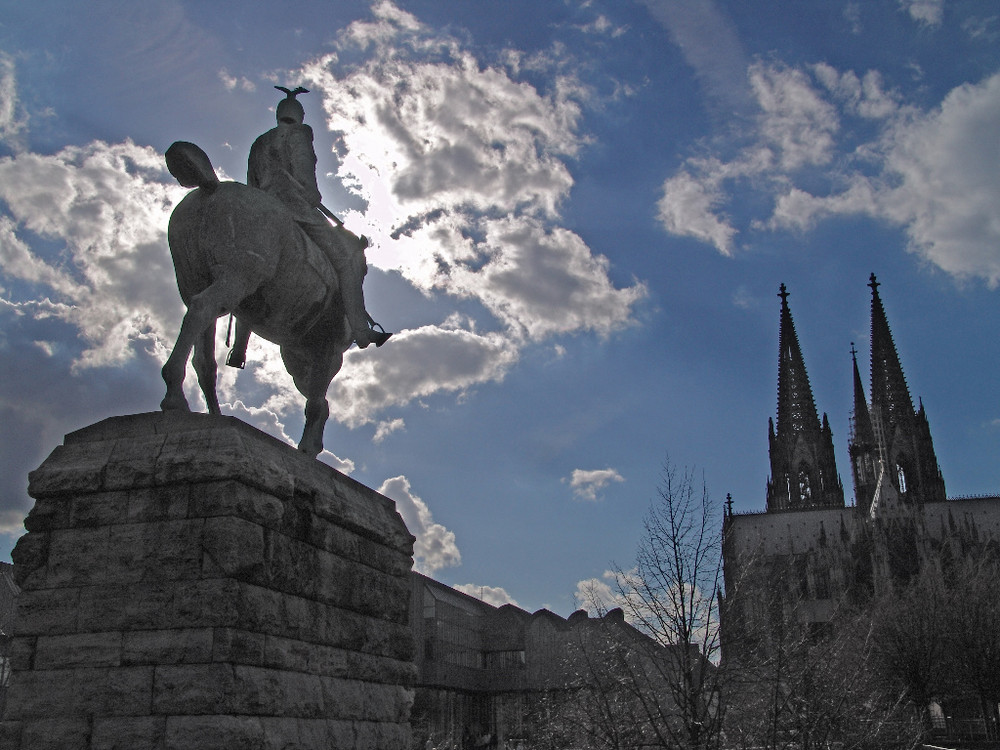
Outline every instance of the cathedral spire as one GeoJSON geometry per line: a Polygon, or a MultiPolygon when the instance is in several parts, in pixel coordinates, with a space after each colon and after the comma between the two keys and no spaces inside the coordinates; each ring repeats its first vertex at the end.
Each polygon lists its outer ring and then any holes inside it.
{"type": "Polygon", "coordinates": [[[878,289],[879,285],[873,272],[870,277],[869,286],[872,290],[871,319],[871,403],[869,411],[879,458],[883,464],[885,477],[892,485],[902,502],[910,504],[945,500],[945,488],[934,450],[928,422],[922,404],[918,412],[914,408],[878,289]]]}
{"type": "Polygon", "coordinates": [[[914,413],[914,408],[902,369],[882,302],[878,293],[879,284],[873,272],[868,285],[872,290],[871,317],[871,392],[873,416],[882,421],[881,428],[888,432],[903,423],[907,428],[914,413]]]}
{"type": "Polygon", "coordinates": [[[771,474],[767,488],[767,510],[773,511],[814,507],[843,507],[843,490],[836,470],[831,431],[825,413],[821,426],[787,298],[790,294],[782,283],[778,295],[781,300],[779,331],[778,392],[777,428],[771,421],[769,431],[771,474]]]}
{"type": "Polygon", "coordinates": [[[779,435],[784,431],[819,430],[819,423],[816,407],[792,317],[787,301],[789,295],[783,282],[778,295],[781,299],[779,334],[778,391],[778,415],[777,426],[779,435]]]}

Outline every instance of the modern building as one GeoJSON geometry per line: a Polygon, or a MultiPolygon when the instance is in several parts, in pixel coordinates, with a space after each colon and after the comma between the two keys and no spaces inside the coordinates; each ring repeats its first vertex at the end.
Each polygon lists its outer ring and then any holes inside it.
{"type": "MultiPolygon", "coordinates": [[[[656,670],[642,669],[638,662],[658,661],[659,675],[677,661],[669,648],[664,648],[626,622],[621,609],[613,609],[602,617],[591,617],[582,609],[563,619],[545,608],[531,613],[510,604],[496,607],[415,572],[412,576],[411,619],[417,650],[418,679],[411,723],[416,738],[435,748],[578,746],[573,735],[591,737],[603,731],[608,723],[628,723],[630,731],[639,732],[651,721],[670,721],[676,712],[665,685],[657,705],[662,717],[650,719],[648,704],[639,719],[626,716],[629,706],[616,695],[617,714],[604,714],[593,706],[610,701],[611,692],[628,679],[626,661],[631,658],[634,678],[642,671],[644,681],[656,670]]],[[[715,668],[694,654],[697,669],[715,668]]]]}
{"type": "Polygon", "coordinates": [[[821,630],[845,600],[867,596],[891,581],[905,581],[918,572],[923,562],[952,548],[958,555],[967,544],[1000,539],[1000,496],[947,499],[923,402],[914,407],[879,292],[879,284],[872,273],[870,402],[866,396],[852,345],[854,403],[848,447],[855,497],[854,505],[846,505],[827,416],[819,419],[784,285],[779,288],[780,306],[777,425],[771,420],[769,430],[771,472],[766,487],[766,511],[740,514],[727,509],[723,526],[724,569],[727,591],[742,587],[744,592],[728,601],[723,626],[724,642],[739,645],[751,630],[761,632],[777,603],[787,612],[793,603],[798,618],[821,630]]]}

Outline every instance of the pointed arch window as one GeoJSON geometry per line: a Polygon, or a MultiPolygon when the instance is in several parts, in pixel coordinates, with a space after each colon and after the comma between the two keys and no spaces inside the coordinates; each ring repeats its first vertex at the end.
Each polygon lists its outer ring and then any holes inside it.
{"type": "Polygon", "coordinates": [[[803,504],[810,504],[812,500],[812,494],[809,471],[809,467],[804,463],[800,465],[798,476],[798,485],[799,501],[803,504]]]}
{"type": "Polygon", "coordinates": [[[897,463],[896,467],[899,490],[900,494],[905,494],[907,491],[906,472],[901,463],[897,463]]]}

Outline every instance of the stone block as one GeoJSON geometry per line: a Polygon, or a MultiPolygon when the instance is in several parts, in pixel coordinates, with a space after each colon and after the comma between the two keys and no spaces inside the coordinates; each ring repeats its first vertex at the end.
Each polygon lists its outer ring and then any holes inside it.
{"type": "Polygon", "coordinates": [[[167,717],[159,716],[142,716],[140,717],[98,717],[94,718],[89,750],[161,750],[167,717]]]}
{"type": "Polygon", "coordinates": [[[392,724],[381,722],[358,722],[354,725],[356,748],[378,748],[382,750],[404,750],[410,747],[411,737],[408,725],[392,724]]]}
{"type": "Polygon", "coordinates": [[[158,466],[160,453],[164,448],[167,438],[162,435],[153,435],[138,439],[122,439],[116,440],[105,467],[101,487],[104,491],[129,490],[134,488],[158,485],[154,480],[158,466]]]}
{"type": "Polygon", "coordinates": [[[244,624],[251,608],[260,605],[262,599],[266,598],[265,593],[251,591],[251,588],[233,579],[223,578],[215,578],[178,584],[173,587],[173,600],[170,612],[160,622],[166,627],[224,627],[244,624]]]}
{"type": "Polygon", "coordinates": [[[299,671],[308,671],[314,674],[323,674],[319,666],[326,660],[320,655],[331,650],[330,647],[297,639],[285,638],[277,636],[267,636],[264,642],[263,661],[263,666],[280,669],[299,671]]]}
{"type": "Polygon", "coordinates": [[[110,534],[110,527],[105,526],[96,528],[61,529],[51,532],[50,537],[46,584],[48,588],[101,584],[108,580],[108,545],[110,534]]]}
{"type": "Polygon", "coordinates": [[[35,649],[34,668],[42,670],[63,669],[78,667],[102,667],[117,666],[121,663],[122,645],[122,633],[117,631],[45,636],[38,637],[35,649]]]}
{"type": "Polygon", "coordinates": [[[188,517],[191,492],[192,487],[185,485],[173,485],[166,487],[154,487],[133,489],[128,492],[128,505],[124,521],[131,523],[147,522],[182,519],[188,517]]]}
{"type": "Polygon", "coordinates": [[[35,651],[35,647],[37,639],[35,636],[14,636],[11,641],[9,653],[10,664],[12,670],[21,671],[33,668],[35,651]]]}
{"type": "Polygon", "coordinates": [[[37,500],[52,497],[64,496],[68,494],[78,495],[100,491],[102,487],[104,470],[114,447],[114,441],[87,442],[79,445],[69,445],[69,435],[66,444],[57,447],[39,469],[29,473],[28,494],[37,500]]]}
{"type": "Polygon", "coordinates": [[[215,628],[213,634],[212,661],[254,665],[281,666],[265,664],[265,649],[266,637],[263,633],[253,632],[231,628],[215,628]]]}
{"type": "Polygon", "coordinates": [[[327,744],[327,721],[323,719],[290,719],[274,717],[262,718],[262,724],[264,731],[264,747],[268,750],[312,750],[316,748],[338,747],[327,744]]]}
{"type": "Polygon", "coordinates": [[[122,523],[127,517],[129,501],[128,493],[123,491],[90,494],[79,496],[73,499],[70,505],[71,510],[67,526],[74,527],[95,527],[122,523]]]}
{"type": "Polygon", "coordinates": [[[33,670],[16,674],[5,707],[5,717],[9,719],[31,720],[63,716],[70,717],[94,715],[116,716],[149,715],[152,696],[153,672],[151,667],[83,668],[60,670],[33,670]]]}
{"type": "Polygon", "coordinates": [[[37,531],[21,536],[12,551],[11,558],[15,565],[14,572],[14,580],[19,587],[31,590],[45,587],[50,537],[50,533],[37,531]]]}
{"type": "Polygon", "coordinates": [[[217,577],[232,577],[242,580],[262,581],[265,566],[264,559],[264,528],[258,524],[237,517],[211,517],[203,521],[203,551],[206,559],[204,563],[205,574],[217,577]]]}
{"type": "Polygon", "coordinates": [[[21,741],[23,750],[91,750],[89,746],[90,732],[90,721],[85,717],[56,717],[43,720],[24,722],[22,732],[21,741]]]}
{"type": "Polygon", "coordinates": [[[122,653],[121,662],[126,665],[203,663],[212,661],[214,632],[211,628],[178,629],[125,632],[122,639],[122,653]]]}
{"type": "Polygon", "coordinates": [[[242,428],[250,427],[234,420],[235,430],[215,429],[169,433],[157,461],[154,484],[161,486],[190,480],[195,476],[203,480],[239,479],[252,486],[275,490],[279,496],[291,495],[294,483],[275,446],[268,446],[269,450],[261,450],[256,444],[258,440],[243,440],[242,428]]]}
{"type": "MultiPolygon", "coordinates": [[[[319,746],[338,750],[371,747],[376,746],[366,746],[357,744],[356,739],[355,722],[347,720],[339,721],[333,720],[326,723],[326,744],[319,746]]],[[[379,750],[393,750],[390,748],[379,748],[379,750]]]]}
{"type": "Polygon", "coordinates": [[[46,532],[70,526],[71,505],[68,498],[55,498],[36,502],[24,520],[25,529],[30,532],[46,532]]]}
{"type": "Polygon", "coordinates": [[[285,504],[278,498],[269,493],[234,480],[223,480],[193,485],[190,502],[190,516],[206,518],[220,516],[234,516],[270,528],[279,528],[285,513],[285,504]]]}
{"type": "Polygon", "coordinates": [[[261,750],[265,750],[265,737],[261,719],[257,717],[220,715],[207,715],[203,716],[167,716],[164,740],[162,750],[261,750]]]}
{"type": "Polygon", "coordinates": [[[0,748],[7,750],[21,750],[22,722],[18,721],[0,721],[0,748]]]}
{"type": "Polygon", "coordinates": [[[317,718],[323,716],[323,694],[319,677],[311,675],[252,666],[217,663],[196,665],[162,666],[157,668],[153,696],[153,711],[158,714],[179,715],[208,713],[317,718]]]}
{"type": "Polygon", "coordinates": [[[16,635],[30,636],[77,632],[81,595],[81,589],[73,588],[56,590],[47,589],[35,590],[22,590],[18,598],[17,616],[15,620],[14,631],[16,635]]]}
{"type": "Polygon", "coordinates": [[[192,580],[201,577],[202,557],[202,519],[183,519],[141,523],[120,524],[110,528],[107,561],[108,580],[119,583],[146,580],[166,581],[171,580],[192,580]]]}
{"type": "Polygon", "coordinates": [[[171,611],[175,585],[168,583],[156,583],[150,582],[140,586],[124,583],[109,584],[105,586],[91,586],[80,589],[78,615],[79,631],[96,632],[105,630],[152,629],[159,627],[171,627],[160,619],[171,611]]]}

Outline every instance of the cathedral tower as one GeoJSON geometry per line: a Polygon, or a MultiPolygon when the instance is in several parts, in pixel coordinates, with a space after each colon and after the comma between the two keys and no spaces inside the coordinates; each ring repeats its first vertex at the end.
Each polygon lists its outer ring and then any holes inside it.
{"type": "Polygon", "coordinates": [[[844,506],[843,488],[836,469],[831,430],[826,415],[820,423],[787,299],[789,295],[783,283],[778,294],[781,299],[779,341],[777,429],[773,420],[769,420],[769,446],[771,473],[767,486],[767,512],[844,506]]]}
{"type": "Polygon", "coordinates": [[[880,285],[872,273],[869,284],[872,290],[871,321],[871,404],[866,410],[855,361],[855,400],[854,431],[849,446],[858,507],[875,516],[884,497],[897,496],[900,503],[909,505],[946,500],[945,486],[936,458],[927,418],[922,402],[918,409],[914,409],[878,289],[880,285]],[[867,461],[871,458],[879,475],[873,479],[867,469],[867,461]],[[869,419],[871,434],[866,433],[865,416],[869,419]]]}

